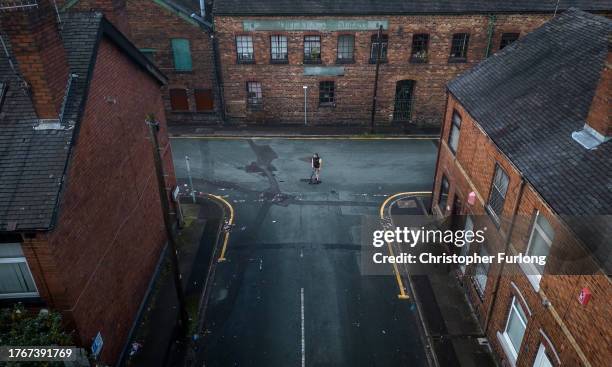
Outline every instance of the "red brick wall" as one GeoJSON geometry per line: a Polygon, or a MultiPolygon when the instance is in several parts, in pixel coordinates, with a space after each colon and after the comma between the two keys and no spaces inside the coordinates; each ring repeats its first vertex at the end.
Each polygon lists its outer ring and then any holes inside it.
{"type": "Polygon", "coordinates": [[[154,62],[158,67],[169,79],[168,86],[164,88],[163,94],[168,124],[179,122],[188,123],[215,123],[219,121],[219,116],[218,112],[220,104],[215,80],[213,50],[211,35],[203,30],[197,25],[191,23],[174,12],[149,0],[129,0],[127,8],[131,32],[130,39],[139,48],[155,49],[154,62]],[[193,70],[188,72],[175,71],[171,42],[172,38],[181,38],[190,40],[193,70]],[[189,101],[189,112],[175,112],[171,110],[168,90],[174,88],[187,89],[189,101]],[[215,97],[213,112],[196,112],[194,89],[211,89],[215,97]]]}
{"type": "MultiPolygon", "coordinates": [[[[310,122],[314,124],[349,123],[366,123],[370,118],[375,66],[368,63],[372,37],[377,31],[357,32],[290,32],[260,31],[248,33],[243,32],[242,21],[248,18],[220,16],[214,19],[219,42],[226,106],[228,118],[240,121],[288,122],[303,123],[304,97],[303,84],[309,87],[308,105],[310,122]],[[338,34],[355,34],[355,64],[345,65],[345,76],[325,77],[303,76],[303,35],[320,34],[322,42],[322,66],[335,65],[338,34]],[[270,45],[269,36],[275,34],[285,34],[288,38],[289,65],[269,64],[270,45]],[[235,36],[239,34],[252,34],[254,42],[255,65],[236,64],[235,36]],[[263,84],[264,113],[251,114],[246,109],[246,81],[258,81],[263,84]],[[318,83],[322,80],[336,80],[336,108],[318,107],[318,83]]],[[[487,42],[489,18],[483,15],[433,16],[402,16],[340,17],[344,19],[389,19],[390,29],[385,32],[389,36],[388,63],[381,66],[378,94],[378,105],[376,119],[378,123],[390,123],[393,112],[396,82],[407,79],[416,81],[414,96],[412,119],[416,124],[439,126],[443,115],[446,83],[484,58],[487,42]],[[430,33],[429,62],[425,64],[414,64],[409,62],[413,33],[430,33]],[[471,33],[466,63],[448,63],[452,34],[461,32],[471,33]]],[[[498,50],[502,32],[519,32],[523,35],[541,25],[550,15],[497,15],[492,44],[492,53],[498,50]]],[[[312,19],[307,17],[292,17],[291,19],[312,19]]],[[[288,19],[282,18],[266,17],[265,19],[288,19]]]]}
{"type": "MultiPolygon", "coordinates": [[[[467,292],[476,309],[482,326],[488,325],[486,332],[493,348],[500,359],[505,359],[505,355],[497,340],[496,333],[504,330],[512,297],[524,299],[523,307],[531,310],[516,366],[532,366],[540,343],[544,343],[549,351],[555,349],[563,365],[570,366],[584,366],[583,357],[593,366],[605,366],[612,356],[609,347],[612,343],[612,333],[609,327],[612,311],[609,305],[612,294],[612,287],[607,277],[595,269],[597,265],[585,255],[584,247],[577,241],[570,230],[545,203],[530,184],[526,184],[517,209],[518,216],[511,237],[511,249],[525,253],[533,216],[536,210],[546,217],[556,232],[546,272],[552,274],[544,276],[540,284],[540,289],[537,293],[519,266],[507,264],[499,281],[499,286],[496,295],[494,291],[501,267],[495,263],[490,269],[485,294],[481,301],[470,281],[465,281],[467,292]],[[575,275],[559,275],[555,258],[569,257],[584,259],[563,268],[575,275]],[[583,287],[588,287],[592,294],[591,302],[585,307],[578,302],[578,294],[583,287]],[[492,304],[493,308],[487,325],[487,312],[492,304]],[[545,300],[549,301],[551,306],[544,306],[545,300]],[[550,346],[543,334],[550,340],[550,346]]],[[[476,191],[478,199],[473,206],[465,205],[460,211],[465,214],[469,213],[477,216],[476,228],[488,227],[487,234],[493,252],[502,251],[512,214],[519,194],[520,174],[451,95],[448,101],[434,188],[434,212],[440,214],[437,205],[441,178],[443,173],[449,178],[450,188],[448,203],[453,203],[454,196],[459,195],[465,201],[469,192],[476,191]],[[484,209],[488,196],[496,162],[502,166],[511,179],[504,207],[501,231],[492,226],[484,209]],[[447,143],[453,109],[458,111],[462,118],[459,144],[456,156],[449,149],[447,143]]],[[[549,359],[557,366],[556,356],[549,352],[549,359]]]]}
{"type": "Polygon", "coordinates": [[[82,344],[88,347],[99,330],[105,340],[101,360],[113,364],[118,356],[133,322],[160,253],[166,241],[156,181],[151,144],[145,122],[145,115],[154,112],[161,124],[160,143],[164,150],[165,169],[168,176],[168,188],[175,185],[169,142],[166,136],[164,112],[159,84],[132,61],[107,39],[103,39],[100,44],[85,110],[71,157],[61,200],[56,228],[48,235],[48,246],[44,242],[44,237],[26,244],[24,248],[42,297],[52,306],[61,310],[76,327],[82,344]]]}

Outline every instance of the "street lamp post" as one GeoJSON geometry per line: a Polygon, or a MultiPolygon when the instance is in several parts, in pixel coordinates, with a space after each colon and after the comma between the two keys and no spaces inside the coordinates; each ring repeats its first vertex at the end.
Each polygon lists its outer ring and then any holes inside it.
{"type": "Polygon", "coordinates": [[[307,94],[308,86],[304,85],[303,87],[304,91],[304,123],[306,127],[307,125],[307,94]]]}

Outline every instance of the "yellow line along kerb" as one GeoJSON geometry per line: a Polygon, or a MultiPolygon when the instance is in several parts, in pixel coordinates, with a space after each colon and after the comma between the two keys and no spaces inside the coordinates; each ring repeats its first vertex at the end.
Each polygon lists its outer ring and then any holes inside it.
{"type": "MultiPolygon", "coordinates": [[[[208,196],[219,201],[229,208],[230,217],[229,215],[228,225],[230,226],[234,224],[234,209],[230,202],[229,202],[222,197],[217,195],[209,194],[205,194],[208,196]]],[[[218,259],[218,263],[219,262],[227,261],[225,255],[227,250],[227,246],[229,241],[230,232],[226,230],[225,234],[223,244],[220,255],[218,259]]]]}
{"type": "MultiPolygon", "coordinates": [[[[428,195],[432,192],[420,191],[422,192],[403,192],[394,194],[385,199],[385,200],[381,205],[379,215],[380,213],[380,219],[384,220],[385,216],[384,215],[385,209],[390,201],[401,196],[411,195],[415,196],[420,195],[428,195]]],[[[399,299],[409,299],[398,269],[397,264],[392,263],[395,276],[399,289],[400,293],[398,296],[399,299]]],[[[390,255],[394,257],[394,253],[392,249],[392,242],[387,242],[388,247],[390,255]]]]}

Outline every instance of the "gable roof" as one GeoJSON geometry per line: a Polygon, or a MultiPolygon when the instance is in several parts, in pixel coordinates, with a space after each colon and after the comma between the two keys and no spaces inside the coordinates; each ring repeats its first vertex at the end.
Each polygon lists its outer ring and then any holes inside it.
{"type": "MultiPolygon", "coordinates": [[[[214,0],[213,15],[262,15],[266,16],[289,15],[371,15],[414,14],[452,14],[475,13],[511,13],[534,12],[554,12],[557,5],[557,0],[517,0],[511,1],[503,0],[256,0],[214,0]]],[[[573,7],[593,11],[607,11],[612,9],[612,0],[560,0],[558,9],[563,10],[573,7]]]]}
{"type": "MultiPolygon", "coordinates": [[[[62,36],[70,72],[79,76],[72,79],[70,92],[67,96],[63,119],[65,123],[62,129],[44,130],[33,129],[38,120],[32,101],[24,89],[17,65],[13,60],[12,65],[4,50],[0,48],[0,81],[8,86],[0,116],[0,232],[47,230],[52,228],[60,195],[64,174],[68,163],[71,145],[74,139],[87,95],[88,84],[96,59],[97,46],[103,34],[113,40],[128,56],[162,84],[166,81],[165,77],[99,13],[88,12],[62,14],[63,27],[62,36]]],[[[2,38],[11,56],[11,46],[7,36],[2,38]]]]}
{"type": "Polygon", "coordinates": [[[571,226],[594,251],[602,251],[602,262],[612,266],[608,242],[611,234],[612,194],[612,141],[608,141],[591,150],[586,149],[572,138],[572,132],[583,129],[609,50],[609,36],[612,30],[612,20],[575,9],[570,9],[455,79],[448,84],[448,89],[498,147],[513,163],[531,185],[555,212],[571,226]]]}

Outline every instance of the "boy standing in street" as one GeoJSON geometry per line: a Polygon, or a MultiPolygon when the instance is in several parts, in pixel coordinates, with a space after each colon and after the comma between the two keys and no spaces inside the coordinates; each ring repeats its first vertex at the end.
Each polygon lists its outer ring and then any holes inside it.
{"type": "Polygon", "coordinates": [[[318,153],[314,153],[314,154],[311,160],[312,173],[310,179],[310,184],[317,184],[321,183],[320,178],[320,172],[322,164],[322,160],[319,156],[318,153]],[[313,182],[313,178],[314,176],[314,180],[313,182]]]}

